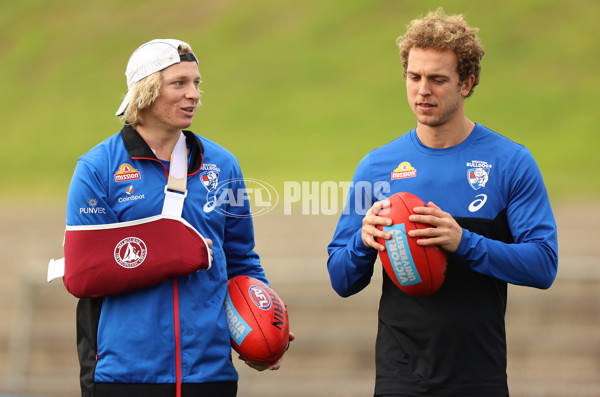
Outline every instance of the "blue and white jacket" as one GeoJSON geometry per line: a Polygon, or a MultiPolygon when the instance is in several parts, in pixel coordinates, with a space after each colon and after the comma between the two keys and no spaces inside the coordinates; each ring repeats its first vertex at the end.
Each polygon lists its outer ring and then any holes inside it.
{"type": "MultiPolygon", "coordinates": [[[[223,188],[245,188],[237,159],[223,147],[203,137],[184,131],[189,152],[187,191],[182,216],[205,237],[212,240],[213,262],[211,268],[143,290],[110,297],[80,299],[77,313],[78,349],[81,367],[82,395],[93,395],[94,385],[99,383],[130,384],[195,384],[236,381],[237,373],[231,360],[230,336],[223,306],[226,295],[228,279],[241,274],[252,276],[267,282],[254,246],[253,225],[248,200],[229,202],[219,198],[223,188]]],[[[79,159],[70,185],[67,203],[67,225],[91,225],[129,221],[161,214],[169,164],[156,158],[151,149],[133,128],[125,126],[121,131],[93,148],[79,159]]]]}

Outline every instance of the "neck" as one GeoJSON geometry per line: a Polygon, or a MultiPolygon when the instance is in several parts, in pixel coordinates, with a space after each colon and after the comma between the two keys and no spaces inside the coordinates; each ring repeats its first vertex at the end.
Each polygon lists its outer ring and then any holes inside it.
{"type": "Polygon", "coordinates": [[[442,149],[458,145],[467,138],[475,127],[475,123],[465,117],[456,122],[443,124],[438,126],[431,126],[419,123],[417,126],[417,135],[419,139],[425,146],[442,149]]]}
{"type": "Polygon", "coordinates": [[[181,130],[173,131],[166,131],[163,129],[153,129],[143,125],[137,125],[136,130],[153,151],[158,159],[167,161],[171,161],[171,155],[176,144],[181,134],[181,130]]]}

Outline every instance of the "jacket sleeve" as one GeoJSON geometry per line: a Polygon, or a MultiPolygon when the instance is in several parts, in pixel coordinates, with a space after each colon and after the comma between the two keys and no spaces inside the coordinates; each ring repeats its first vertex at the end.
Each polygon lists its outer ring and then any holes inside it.
{"type": "Polygon", "coordinates": [[[348,193],[345,207],[339,221],[332,240],[328,247],[328,271],[333,289],[342,297],[347,297],[360,291],[369,284],[372,276],[377,253],[375,249],[365,246],[361,238],[362,219],[366,213],[377,199],[374,197],[378,194],[373,188],[368,172],[368,155],[358,166],[348,193]]]}
{"type": "Polygon", "coordinates": [[[480,273],[514,284],[535,287],[545,289],[551,286],[556,276],[558,264],[558,248],[556,224],[541,173],[530,152],[524,147],[517,155],[513,162],[511,185],[506,217],[515,243],[509,244],[487,238],[464,229],[462,238],[456,253],[466,261],[472,269],[480,273]]]}
{"type": "Polygon", "coordinates": [[[66,222],[68,226],[85,225],[92,225],[112,223],[118,222],[117,216],[110,207],[107,202],[107,191],[108,181],[104,180],[106,176],[101,173],[91,164],[81,158],[77,163],[69,188],[67,201],[66,222]]]}
{"type": "Polygon", "coordinates": [[[246,193],[245,195],[246,188],[241,171],[237,162],[235,160],[230,187],[237,199],[230,201],[227,205],[226,210],[227,214],[225,226],[223,248],[226,256],[227,266],[227,275],[229,279],[238,275],[245,275],[257,278],[269,285],[268,281],[261,266],[259,255],[255,251],[255,242],[252,216],[246,193]]]}

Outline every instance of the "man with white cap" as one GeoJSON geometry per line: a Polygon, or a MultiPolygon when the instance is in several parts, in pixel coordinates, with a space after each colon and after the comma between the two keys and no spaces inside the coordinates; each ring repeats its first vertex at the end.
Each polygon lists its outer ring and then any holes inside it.
{"type": "MultiPolygon", "coordinates": [[[[225,149],[212,141],[186,130],[191,124],[199,103],[201,77],[198,70],[198,61],[189,45],[179,40],[159,39],[143,44],[130,57],[126,71],[128,91],[117,113],[125,123],[122,130],[93,148],[79,159],[70,185],[67,203],[67,229],[100,225],[129,223],[170,211],[168,203],[172,196],[178,204],[178,214],[212,246],[212,263],[207,270],[196,271],[158,283],[150,283],[117,293],[91,275],[86,282],[95,292],[79,300],[77,308],[77,345],[81,369],[80,378],[83,397],[154,396],[236,396],[238,375],[232,363],[229,332],[223,304],[225,299],[228,279],[243,273],[268,283],[254,248],[253,224],[247,200],[214,203],[213,198],[222,186],[205,183],[208,174],[235,190],[245,188],[237,159],[225,149]],[[183,147],[188,160],[177,162],[183,166],[182,188],[172,185],[176,146],[183,147]]],[[[143,267],[143,259],[156,254],[139,239],[130,238],[109,247],[117,263],[124,268],[143,267]]],[[[280,361],[268,367],[245,360],[248,365],[259,370],[280,368],[280,361]]],[[[180,253],[165,250],[161,255],[172,256],[180,253]]],[[[96,241],[88,241],[89,249],[95,249],[96,241]]],[[[76,264],[85,269],[86,263],[76,264]]]]}

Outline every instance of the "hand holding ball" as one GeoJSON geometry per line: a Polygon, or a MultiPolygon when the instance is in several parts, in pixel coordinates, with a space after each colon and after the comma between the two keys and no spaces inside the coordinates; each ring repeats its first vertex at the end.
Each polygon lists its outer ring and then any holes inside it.
{"type": "Polygon", "coordinates": [[[380,259],[387,274],[394,283],[403,291],[411,296],[422,297],[435,293],[441,286],[445,279],[447,260],[445,251],[435,246],[422,246],[418,245],[415,238],[408,236],[409,230],[430,228],[429,225],[409,221],[409,216],[414,214],[413,208],[426,206],[423,200],[410,193],[402,192],[389,197],[390,206],[381,210],[378,215],[392,219],[392,226],[376,226],[381,230],[392,234],[392,238],[388,240],[377,238],[378,242],[386,247],[385,251],[379,252],[380,259]]]}
{"type": "Polygon", "coordinates": [[[227,317],[232,346],[235,351],[245,358],[253,362],[270,365],[278,361],[286,351],[289,341],[289,324],[286,306],[274,291],[264,283],[252,277],[246,276],[236,276],[228,281],[228,292],[224,306],[227,317]]]}

